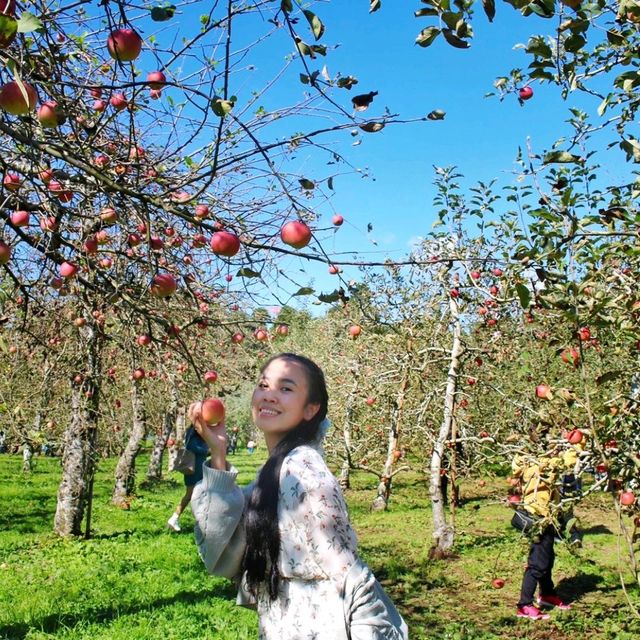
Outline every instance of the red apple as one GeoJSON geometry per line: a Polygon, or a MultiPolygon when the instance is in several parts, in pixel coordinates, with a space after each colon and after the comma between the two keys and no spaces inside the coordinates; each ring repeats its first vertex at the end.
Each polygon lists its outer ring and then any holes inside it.
{"type": "Polygon", "coordinates": [[[107,40],[107,47],[110,55],[113,59],[121,61],[131,61],[136,59],[140,54],[142,47],[142,38],[132,29],[128,28],[113,30],[107,40]]]}
{"type": "Polygon", "coordinates": [[[519,495],[509,495],[508,498],[508,502],[510,506],[516,507],[520,505],[521,501],[521,496],[519,495]]]}
{"type": "Polygon", "coordinates": [[[581,327],[577,332],[578,337],[582,341],[587,341],[591,339],[591,333],[589,328],[587,327],[581,327]]]}
{"type": "Polygon", "coordinates": [[[358,325],[352,325],[349,329],[349,333],[352,338],[356,338],[361,334],[362,330],[362,328],[358,325]]]}
{"type": "Polygon", "coordinates": [[[210,425],[215,425],[224,420],[225,414],[225,409],[223,404],[218,398],[208,398],[203,400],[201,405],[200,414],[205,422],[210,425]]]}
{"type": "Polygon", "coordinates": [[[11,17],[15,17],[16,5],[16,0],[0,0],[0,14],[5,15],[11,17]]]}
{"type": "Polygon", "coordinates": [[[370,406],[373,406],[375,403],[376,399],[373,397],[368,397],[366,400],[366,404],[370,406]]]}
{"type": "Polygon", "coordinates": [[[576,368],[580,361],[580,356],[579,351],[572,347],[562,351],[561,356],[562,361],[568,364],[572,364],[576,368]]]}
{"type": "Polygon", "coordinates": [[[9,113],[18,116],[27,114],[31,111],[35,110],[38,97],[35,89],[29,84],[25,82],[18,83],[17,81],[12,81],[0,87],[0,108],[9,113]]]}
{"type": "Polygon", "coordinates": [[[498,589],[499,589],[503,588],[505,584],[505,580],[500,578],[496,578],[492,580],[492,584],[493,588],[498,589]]]}
{"type": "Polygon", "coordinates": [[[29,221],[30,215],[28,211],[19,210],[11,213],[10,219],[12,224],[17,227],[25,227],[29,225],[29,221]]]}
{"type": "Polygon", "coordinates": [[[475,385],[477,381],[477,378],[471,376],[467,378],[467,384],[471,386],[475,385]]]}
{"type": "Polygon", "coordinates": [[[59,269],[60,275],[64,278],[70,278],[74,276],[77,272],[78,268],[75,264],[65,261],[60,265],[59,269]]]}
{"type": "Polygon", "coordinates": [[[503,270],[499,268],[494,268],[492,271],[493,275],[497,277],[501,277],[503,274],[503,270]]]}
{"type": "Polygon", "coordinates": [[[332,221],[333,225],[337,226],[341,226],[343,224],[344,220],[343,216],[338,214],[335,214],[332,219],[332,221]]]}
{"type": "Polygon", "coordinates": [[[21,186],[22,182],[20,178],[17,174],[13,173],[7,173],[4,177],[3,184],[6,189],[11,192],[15,192],[19,190],[21,186]]]}
{"type": "Polygon", "coordinates": [[[549,386],[545,384],[539,384],[536,388],[535,392],[537,397],[542,399],[551,400],[553,397],[551,390],[549,386]]]}
{"type": "Polygon", "coordinates": [[[151,338],[148,334],[143,334],[138,336],[136,340],[138,345],[143,346],[147,346],[151,344],[151,338]]]}
{"type": "Polygon", "coordinates": [[[174,277],[170,274],[166,273],[158,274],[153,278],[150,289],[151,293],[154,297],[165,298],[174,294],[177,288],[177,283],[174,277]]]}
{"type": "Polygon", "coordinates": [[[122,92],[118,92],[111,95],[109,101],[116,111],[121,111],[125,109],[128,105],[127,98],[122,92]]]}
{"type": "Polygon", "coordinates": [[[198,204],[195,208],[195,216],[202,219],[207,217],[209,214],[209,207],[205,204],[198,204]]]}
{"type": "Polygon", "coordinates": [[[217,372],[213,370],[210,370],[204,373],[204,381],[208,384],[217,382],[218,376],[217,372]]]}
{"type": "Polygon", "coordinates": [[[340,273],[340,272],[339,268],[334,265],[330,265],[328,269],[328,271],[331,275],[335,275],[340,273]]]}
{"type": "Polygon", "coordinates": [[[471,271],[470,274],[471,278],[475,280],[479,280],[480,279],[482,275],[480,271],[474,270],[475,271],[471,271]]]}
{"type": "Polygon", "coordinates": [[[145,377],[145,373],[144,369],[140,368],[138,368],[133,371],[132,375],[132,379],[137,381],[141,380],[145,377]]]}
{"type": "Polygon", "coordinates": [[[631,491],[621,491],[619,498],[620,504],[624,506],[629,506],[635,504],[635,494],[631,491]]]}
{"type": "Polygon", "coordinates": [[[159,71],[154,71],[147,74],[146,82],[152,90],[161,90],[166,83],[166,76],[162,71],[158,70],[159,71]]]}
{"type": "Polygon", "coordinates": [[[255,338],[259,341],[266,341],[268,338],[268,334],[267,330],[263,328],[260,328],[256,330],[254,334],[255,338]]]}
{"type": "Polygon", "coordinates": [[[581,430],[577,429],[573,429],[566,434],[566,438],[569,443],[574,444],[579,444],[583,439],[583,434],[581,430]]]}
{"type": "Polygon", "coordinates": [[[311,239],[312,235],[310,228],[301,220],[297,220],[295,221],[290,221],[283,226],[280,233],[281,238],[284,243],[297,249],[300,249],[308,245],[311,239]]]}
{"type": "Polygon", "coordinates": [[[519,91],[519,98],[524,101],[528,100],[533,97],[533,89],[529,86],[524,86],[526,87],[522,87],[519,91]]]}
{"type": "Polygon", "coordinates": [[[116,223],[118,219],[118,215],[116,211],[111,207],[104,207],[100,212],[99,216],[102,222],[109,225],[116,223]]]}
{"type": "Polygon", "coordinates": [[[243,333],[239,332],[237,332],[232,335],[231,340],[234,344],[239,344],[243,341],[245,337],[243,333]]]}
{"type": "Polygon", "coordinates": [[[11,247],[4,241],[0,239],[0,265],[7,264],[11,257],[11,247]]]}
{"type": "Polygon", "coordinates": [[[99,113],[103,112],[106,108],[107,104],[106,100],[98,99],[93,102],[92,106],[93,110],[99,113]]]}
{"type": "Polygon", "coordinates": [[[56,101],[48,100],[41,104],[37,112],[37,118],[43,128],[54,128],[61,124],[64,119],[58,110],[58,105],[56,101]]]}
{"type": "Polygon", "coordinates": [[[460,293],[459,289],[455,288],[452,288],[449,293],[452,298],[458,298],[460,294],[460,293]]]}
{"type": "Polygon", "coordinates": [[[233,233],[225,231],[216,231],[211,238],[210,243],[211,250],[217,255],[228,257],[232,257],[236,255],[240,248],[240,239],[233,233]]]}
{"type": "Polygon", "coordinates": [[[277,326],[276,330],[276,334],[282,336],[287,336],[289,332],[289,327],[286,325],[282,324],[277,326]]]}
{"type": "Polygon", "coordinates": [[[54,216],[44,216],[40,221],[40,226],[43,231],[48,232],[55,232],[58,228],[58,224],[54,216]]]}

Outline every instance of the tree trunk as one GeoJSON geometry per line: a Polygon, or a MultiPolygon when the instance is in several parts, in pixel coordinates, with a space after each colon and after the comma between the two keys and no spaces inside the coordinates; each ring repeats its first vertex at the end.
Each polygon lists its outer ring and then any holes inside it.
{"type": "Polygon", "coordinates": [[[146,423],[143,397],[138,380],[132,380],[131,391],[133,414],[133,423],[127,443],[119,459],[115,473],[115,483],[112,498],[113,505],[124,507],[128,505],[128,500],[132,495],[135,484],[135,476],[136,472],[135,465],[141,446],[146,434],[146,423]]]}
{"type": "Polygon", "coordinates": [[[352,449],[352,421],[354,410],[355,399],[359,384],[360,369],[356,362],[350,369],[350,372],[353,377],[353,385],[347,401],[345,420],[343,428],[344,457],[341,467],[339,479],[339,483],[342,489],[345,490],[350,488],[350,471],[353,465],[351,457],[352,449]]]}
{"type": "Polygon", "coordinates": [[[174,439],[177,445],[170,447],[169,451],[168,462],[170,467],[174,459],[179,447],[178,444],[183,445],[186,428],[186,407],[181,407],[177,410],[175,424],[175,435],[174,439]]]}
{"type": "Polygon", "coordinates": [[[147,471],[147,481],[152,482],[161,480],[162,475],[162,461],[167,442],[171,434],[175,429],[178,410],[178,404],[179,400],[178,391],[175,381],[171,377],[171,391],[169,404],[163,416],[163,424],[161,430],[156,436],[147,471]]]}
{"type": "Polygon", "coordinates": [[[71,396],[71,419],[63,437],[62,479],[58,489],[57,504],[54,522],[54,532],[61,536],[80,535],[85,512],[90,523],[90,515],[91,495],[97,459],[95,447],[97,436],[97,428],[100,388],[100,372],[102,342],[100,330],[94,322],[90,321],[85,325],[79,347],[86,349],[86,370],[82,383],[78,384],[72,379],[71,396]]]}
{"type": "Polygon", "coordinates": [[[387,509],[392,487],[393,469],[393,465],[399,458],[399,445],[400,423],[405,396],[409,382],[408,370],[410,365],[406,363],[403,370],[401,383],[396,400],[393,404],[391,415],[388,438],[388,449],[382,475],[377,491],[377,495],[372,504],[372,510],[378,511],[387,509]]]}
{"type": "Polygon", "coordinates": [[[430,495],[432,507],[434,545],[430,556],[443,557],[453,545],[454,539],[454,527],[447,521],[444,509],[444,502],[441,473],[446,444],[455,428],[455,399],[459,369],[459,359],[462,352],[461,335],[461,327],[457,303],[452,296],[449,303],[453,332],[453,336],[447,382],[444,401],[444,410],[443,421],[433,448],[430,470],[430,495]]]}

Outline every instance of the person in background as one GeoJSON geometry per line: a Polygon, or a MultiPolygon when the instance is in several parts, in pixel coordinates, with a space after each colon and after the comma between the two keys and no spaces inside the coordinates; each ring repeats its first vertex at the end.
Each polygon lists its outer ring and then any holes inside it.
{"type": "Polygon", "coordinates": [[[33,452],[31,446],[27,441],[23,445],[23,472],[31,472],[33,467],[33,452]]]}
{"type": "Polygon", "coordinates": [[[254,452],[256,447],[256,443],[251,439],[247,442],[247,450],[249,454],[253,454],[254,452]]]}
{"type": "Polygon", "coordinates": [[[251,402],[254,425],[263,432],[269,456],[259,471],[254,483],[243,490],[236,483],[237,472],[226,460],[226,435],[224,421],[212,427],[199,420],[195,426],[210,447],[211,457],[204,467],[204,478],[194,491],[192,508],[196,521],[196,543],[208,572],[235,579],[239,586],[238,603],[258,610],[259,640],[408,640],[408,631],[405,623],[370,570],[358,556],[356,535],[351,526],[340,486],[324,461],[322,442],[329,424],[326,419],[328,396],[323,372],[312,360],[287,352],[272,358],[263,366],[251,402]]]}
{"type": "Polygon", "coordinates": [[[520,480],[522,508],[539,521],[532,533],[526,569],[522,581],[520,597],[516,609],[516,616],[534,619],[546,619],[550,616],[534,605],[534,596],[539,586],[538,605],[543,608],[570,609],[570,605],[566,603],[557,595],[552,577],[552,572],[555,559],[554,543],[560,529],[557,523],[561,515],[559,508],[561,496],[556,485],[561,473],[575,465],[575,452],[568,451],[562,456],[557,446],[549,452],[536,457],[532,454],[514,456],[512,463],[513,477],[520,480]]]}
{"type": "Polygon", "coordinates": [[[230,435],[227,447],[227,454],[233,455],[236,453],[237,445],[237,432],[236,434],[234,430],[230,435]]]}
{"type": "Polygon", "coordinates": [[[184,510],[191,501],[195,485],[202,480],[203,476],[202,468],[209,451],[208,445],[206,443],[195,429],[193,425],[195,417],[194,411],[197,410],[198,403],[195,403],[190,406],[188,416],[192,424],[187,431],[185,435],[185,448],[193,452],[195,456],[195,469],[193,474],[184,474],[185,493],[171,516],[167,522],[167,527],[174,532],[180,532],[181,530],[179,519],[184,510]]]}
{"type": "Polygon", "coordinates": [[[5,430],[0,430],[0,453],[4,453],[7,451],[6,442],[6,435],[4,431],[5,430]]]}

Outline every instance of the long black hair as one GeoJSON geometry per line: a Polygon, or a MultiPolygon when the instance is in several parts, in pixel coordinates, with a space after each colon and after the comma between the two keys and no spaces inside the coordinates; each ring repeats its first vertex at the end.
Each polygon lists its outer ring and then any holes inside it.
{"type": "Polygon", "coordinates": [[[311,420],[303,420],[282,439],[272,450],[257,479],[249,499],[245,514],[246,547],[242,564],[249,590],[255,597],[264,585],[271,600],[276,600],[280,579],[278,564],[281,542],[278,524],[278,507],[280,483],[280,471],[284,458],[296,447],[313,442],[317,438],[320,425],[327,415],[328,395],[324,374],[317,364],[306,357],[290,353],[282,353],[271,358],[262,366],[261,373],[275,360],[282,359],[301,365],[305,372],[308,384],[307,403],[318,404],[320,408],[311,420]]]}

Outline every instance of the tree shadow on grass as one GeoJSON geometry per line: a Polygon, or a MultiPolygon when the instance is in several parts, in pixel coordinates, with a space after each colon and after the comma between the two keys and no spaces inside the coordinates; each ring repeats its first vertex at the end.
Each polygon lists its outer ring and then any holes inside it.
{"type": "Polygon", "coordinates": [[[0,517],[0,530],[15,531],[22,533],[41,533],[43,529],[43,522],[52,522],[55,514],[55,509],[40,508],[31,510],[27,513],[11,512],[5,517],[0,517]]]}
{"type": "Polygon", "coordinates": [[[599,586],[604,580],[602,576],[596,574],[584,573],[579,573],[574,576],[563,578],[556,586],[558,593],[569,602],[578,600],[584,595],[590,592],[597,591],[612,591],[617,590],[617,586],[604,588],[599,586]]]}
{"type": "Polygon", "coordinates": [[[236,589],[231,582],[215,586],[212,590],[195,593],[190,591],[183,591],[170,598],[161,598],[154,601],[126,607],[120,605],[106,606],[101,609],[88,611],[84,613],[64,614],[58,615],[54,614],[35,620],[30,624],[19,622],[12,624],[0,626],[0,637],[4,640],[24,640],[30,632],[36,629],[45,633],[55,633],[61,628],[72,628],[81,622],[90,623],[99,623],[108,622],[124,615],[136,614],[141,612],[155,610],[178,603],[192,604],[204,601],[214,596],[221,598],[235,599],[236,589]]]}
{"type": "Polygon", "coordinates": [[[581,532],[586,535],[593,534],[593,535],[604,534],[612,534],[612,532],[609,528],[601,524],[597,524],[599,525],[595,525],[581,529],[581,532]]]}

